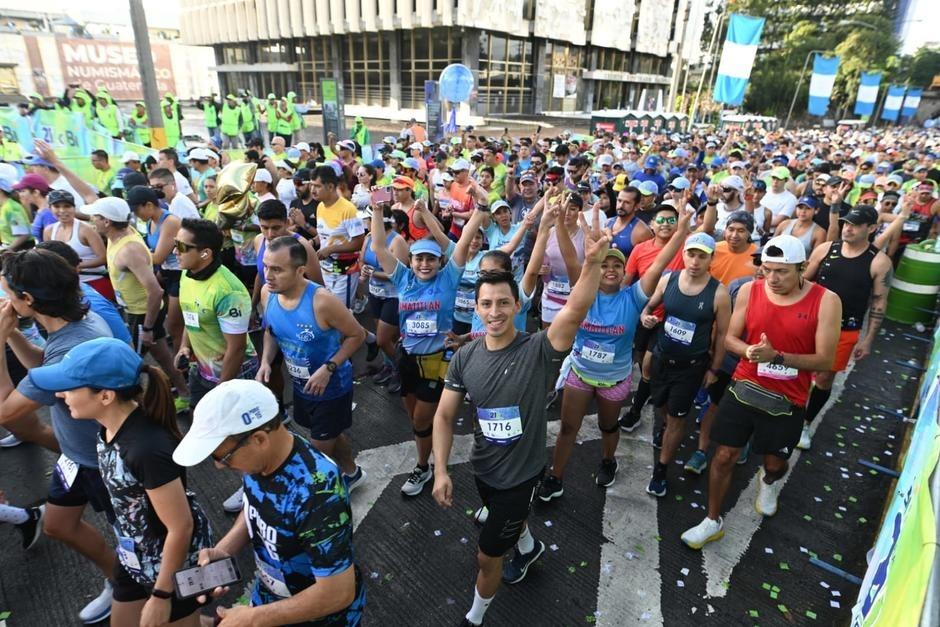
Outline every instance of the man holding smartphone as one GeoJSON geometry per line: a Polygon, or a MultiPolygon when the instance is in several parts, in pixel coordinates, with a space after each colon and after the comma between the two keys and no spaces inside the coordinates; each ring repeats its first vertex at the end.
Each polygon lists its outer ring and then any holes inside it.
{"type": "MultiPolygon", "coordinates": [[[[227,467],[243,473],[245,508],[225,537],[214,547],[200,552],[199,566],[235,555],[250,542],[260,576],[252,589],[250,605],[217,609],[222,625],[232,624],[313,626],[326,625],[359,626],[365,604],[365,593],[360,573],[353,559],[352,541],[353,523],[346,485],[337,464],[283,426],[274,394],[258,381],[234,380],[222,383],[205,395],[195,410],[192,427],[173,454],[174,461],[183,466],[195,466],[211,455],[217,467],[227,467]]],[[[228,588],[216,588],[211,595],[223,595],[228,588]]]]}

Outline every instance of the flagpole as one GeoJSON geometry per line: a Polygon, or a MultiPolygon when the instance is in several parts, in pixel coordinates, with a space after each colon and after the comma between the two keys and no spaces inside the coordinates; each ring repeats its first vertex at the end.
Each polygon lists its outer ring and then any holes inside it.
{"type": "MultiPolygon", "coordinates": [[[[694,124],[697,108],[702,90],[707,69],[703,68],[702,73],[695,97],[693,101],[689,116],[689,124],[688,129],[691,130],[694,124]]],[[[712,39],[709,46],[707,56],[711,63],[715,63],[713,56],[713,50],[725,16],[725,13],[720,13],[713,32],[712,39]]]]}
{"type": "Polygon", "coordinates": [[[784,128],[789,129],[789,123],[806,72],[811,56],[815,53],[825,54],[827,51],[815,50],[811,50],[807,55],[804,65],[801,71],[795,92],[789,108],[785,123],[784,128]]]}

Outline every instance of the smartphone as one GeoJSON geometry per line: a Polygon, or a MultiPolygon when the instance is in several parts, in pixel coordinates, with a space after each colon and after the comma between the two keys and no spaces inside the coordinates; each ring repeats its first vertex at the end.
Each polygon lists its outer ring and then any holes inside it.
{"type": "Polygon", "coordinates": [[[375,203],[387,203],[391,202],[392,198],[392,190],[391,186],[386,186],[377,188],[372,192],[372,198],[375,203]]]}
{"type": "Polygon", "coordinates": [[[205,566],[199,566],[178,571],[174,574],[174,578],[177,596],[181,599],[186,599],[211,592],[214,588],[228,586],[241,580],[240,573],[234,558],[229,557],[212,562],[205,566]]]}

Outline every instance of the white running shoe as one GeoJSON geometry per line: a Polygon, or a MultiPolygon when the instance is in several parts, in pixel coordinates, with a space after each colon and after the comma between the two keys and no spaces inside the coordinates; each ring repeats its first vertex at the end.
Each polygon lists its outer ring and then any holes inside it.
{"type": "Polygon", "coordinates": [[[700,550],[705,544],[722,538],[724,534],[723,527],[723,519],[720,518],[716,521],[706,517],[703,521],[696,526],[687,530],[682,534],[681,539],[686,545],[695,550],[700,550]]]}
{"type": "Polygon", "coordinates": [[[79,614],[80,621],[85,624],[93,624],[98,623],[108,618],[111,614],[111,610],[113,591],[110,581],[105,580],[105,585],[101,593],[81,610],[79,614]]]}
{"type": "Polygon", "coordinates": [[[778,506],[778,499],[783,483],[780,478],[770,485],[764,482],[765,471],[762,467],[758,480],[758,493],[755,502],[755,510],[760,514],[767,517],[773,516],[777,512],[778,506]]]}
{"type": "Polygon", "coordinates": [[[802,430],[800,438],[796,448],[803,450],[809,450],[811,447],[812,437],[809,424],[804,424],[802,430]]]}
{"type": "Polygon", "coordinates": [[[0,439],[0,448],[10,448],[15,447],[23,443],[14,434],[10,433],[8,435],[0,439]]]}
{"type": "Polygon", "coordinates": [[[476,510],[473,515],[473,518],[476,523],[480,525],[484,525],[487,521],[489,512],[487,506],[482,506],[476,510]]]}
{"type": "Polygon", "coordinates": [[[234,493],[223,502],[223,508],[226,513],[238,513],[243,509],[244,489],[241,485],[234,493]]]}
{"type": "Polygon", "coordinates": [[[418,466],[415,467],[404,484],[402,485],[401,490],[402,494],[406,496],[413,497],[419,495],[422,491],[424,486],[432,477],[432,470],[430,464],[427,469],[422,471],[418,466]]]}

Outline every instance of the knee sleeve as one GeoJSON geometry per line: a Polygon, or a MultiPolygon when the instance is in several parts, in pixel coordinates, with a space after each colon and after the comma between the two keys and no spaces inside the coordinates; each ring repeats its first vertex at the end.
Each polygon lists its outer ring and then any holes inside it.
{"type": "Polygon", "coordinates": [[[430,437],[433,431],[433,427],[428,427],[427,429],[421,430],[413,429],[414,435],[419,438],[423,438],[430,437]]]}

